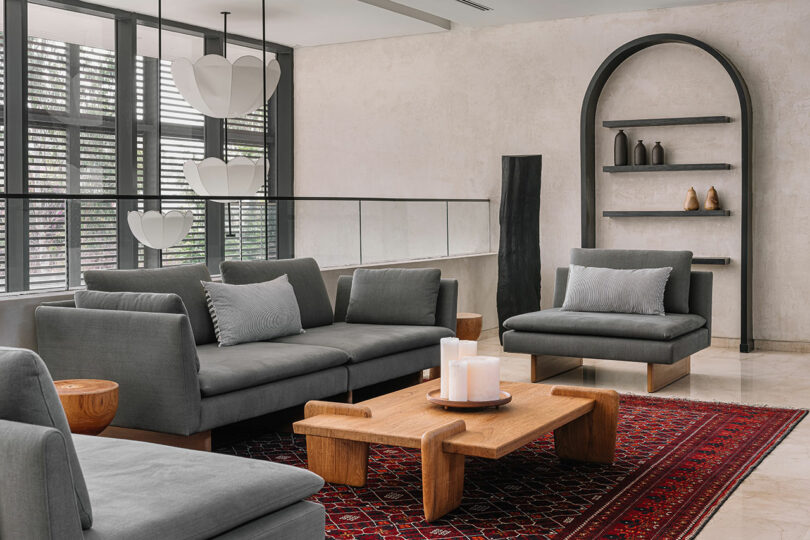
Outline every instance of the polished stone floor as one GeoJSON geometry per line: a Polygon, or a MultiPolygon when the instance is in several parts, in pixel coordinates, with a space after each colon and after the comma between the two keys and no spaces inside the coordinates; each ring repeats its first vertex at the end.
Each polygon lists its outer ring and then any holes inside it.
{"type": "MultiPolygon", "coordinates": [[[[743,482],[705,527],[698,538],[727,540],[758,539],[810,540],[810,418],[805,418],[794,430],[743,482]]],[[[733,350],[714,347],[692,356],[692,374],[653,395],[663,397],[677,397],[690,399],[802,408],[810,408],[810,354],[758,351],[748,354],[741,354],[733,350]]],[[[623,393],[646,394],[646,364],[586,359],[582,367],[543,382],[612,388],[623,393]]],[[[479,342],[479,354],[502,357],[502,380],[530,381],[529,356],[503,353],[496,337],[488,337],[479,342]]]]}

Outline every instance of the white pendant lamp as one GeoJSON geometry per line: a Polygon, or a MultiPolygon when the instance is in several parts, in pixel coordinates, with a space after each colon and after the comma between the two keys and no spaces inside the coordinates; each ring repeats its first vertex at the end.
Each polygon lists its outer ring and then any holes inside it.
{"type": "Polygon", "coordinates": [[[127,218],[130,229],[137,240],[147,247],[160,250],[168,248],[177,244],[189,233],[194,221],[194,214],[190,211],[182,211],[174,210],[163,213],[151,210],[149,211],[129,211],[127,218]]]}
{"type": "MultiPolygon", "coordinates": [[[[242,56],[232,63],[226,58],[224,50],[223,55],[207,54],[195,62],[182,58],[175,60],[172,65],[172,76],[175,84],[182,97],[195,109],[207,116],[223,119],[243,117],[257,110],[275,90],[280,78],[281,70],[279,62],[275,59],[265,64],[264,60],[251,56],[242,56]]],[[[224,12],[224,41],[227,45],[227,16],[229,12],[224,12]]],[[[263,35],[265,27],[265,19],[263,14],[262,19],[263,35]]]]}
{"type": "MultiPolygon", "coordinates": [[[[148,211],[129,211],[127,217],[127,221],[131,232],[140,243],[148,247],[159,250],[171,247],[182,241],[190,231],[194,221],[194,214],[190,211],[181,211],[175,210],[164,212],[150,210],[148,211]]],[[[162,59],[162,1],[158,0],[158,67],[162,59]]],[[[158,99],[157,110],[157,147],[158,175],[161,168],[161,137],[160,114],[160,99],[158,99]]]]}
{"type": "Polygon", "coordinates": [[[183,171],[186,180],[194,191],[201,196],[223,197],[244,196],[252,196],[261,188],[264,182],[264,176],[265,164],[264,160],[254,160],[241,156],[232,159],[227,162],[217,158],[210,157],[198,162],[190,160],[183,163],[183,171]]]}

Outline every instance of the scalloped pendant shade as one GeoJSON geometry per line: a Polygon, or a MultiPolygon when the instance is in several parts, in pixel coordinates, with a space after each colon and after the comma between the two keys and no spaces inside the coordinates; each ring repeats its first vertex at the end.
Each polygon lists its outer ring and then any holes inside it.
{"type": "Polygon", "coordinates": [[[232,63],[221,55],[209,54],[194,62],[184,58],[177,59],[172,64],[171,72],[175,84],[182,97],[195,109],[207,116],[224,119],[242,117],[251,113],[261,107],[264,94],[262,77],[264,76],[268,100],[273,93],[280,79],[281,71],[278,61],[273,59],[264,66],[261,59],[251,56],[242,56],[232,63]]]}
{"type": "Polygon", "coordinates": [[[189,232],[194,222],[194,212],[173,210],[165,213],[152,210],[148,211],[128,211],[127,219],[130,230],[139,242],[148,247],[159,250],[171,247],[182,241],[189,232]]]}
{"type": "Polygon", "coordinates": [[[201,196],[252,196],[262,187],[264,180],[264,169],[265,163],[261,160],[253,160],[242,156],[231,159],[227,162],[217,158],[210,157],[198,162],[190,160],[183,163],[183,170],[186,180],[195,192],[201,196]]]}

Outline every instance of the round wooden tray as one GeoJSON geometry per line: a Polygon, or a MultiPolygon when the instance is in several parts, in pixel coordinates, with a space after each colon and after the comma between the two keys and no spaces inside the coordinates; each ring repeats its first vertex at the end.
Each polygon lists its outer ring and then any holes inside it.
{"type": "Polygon", "coordinates": [[[498,407],[508,403],[512,400],[511,394],[505,391],[500,391],[500,399],[489,401],[452,401],[448,399],[444,399],[440,397],[441,389],[436,389],[427,393],[427,400],[432,403],[442,406],[446,409],[449,408],[461,408],[465,409],[478,408],[498,407]]]}

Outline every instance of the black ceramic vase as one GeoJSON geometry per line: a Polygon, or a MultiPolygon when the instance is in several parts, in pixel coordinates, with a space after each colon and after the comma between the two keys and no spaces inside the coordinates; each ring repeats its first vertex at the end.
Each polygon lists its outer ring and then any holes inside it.
{"type": "Polygon", "coordinates": [[[634,165],[647,165],[647,152],[642,140],[638,140],[638,142],[634,149],[634,165]]]}
{"type": "Polygon", "coordinates": [[[624,166],[628,165],[628,139],[623,130],[619,130],[614,139],[614,165],[619,166],[624,166]]]}
{"type": "Polygon", "coordinates": [[[661,142],[656,142],[654,146],[651,151],[651,165],[664,165],[664,150],[660,143],[661,142]]]}

